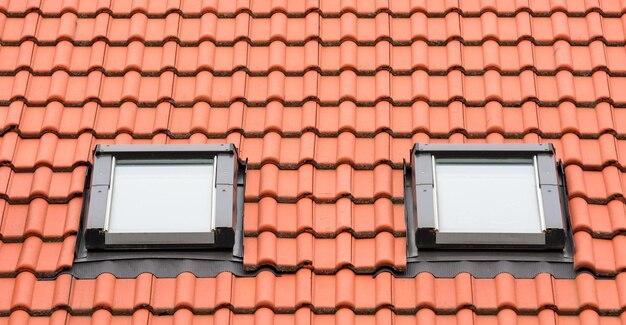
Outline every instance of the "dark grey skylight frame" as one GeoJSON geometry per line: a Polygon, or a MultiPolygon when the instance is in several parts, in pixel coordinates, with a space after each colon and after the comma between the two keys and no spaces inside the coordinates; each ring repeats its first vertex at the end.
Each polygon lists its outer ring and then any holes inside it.
{"type": "Polygon", "coordinates": [[[98,145],[94,152],[94,161],[83,224],[84,232],[82,233],[83,243],[78,248],[84,250],[76,257],[87,257],[85,250],[89,251],[183,249],[233,249],[233,256],[241,255],[241,250],[233,246],[241,246],[241,239],[236,238],[242,233],[243,206],[242,201],[245,176],[245,164],[239,161],[236,148],[231,144],[206,144],[204,145],[98,145]],[[113,174],[116,161],[124,160],[143,161],[141,162],[160,161],[181,162],[203,160],[212,162],[213,166],[212,211],[208,218],[212,218],[212,228],[206,231],[190,232],[134,233],[115,234],[107,231],[107,221],[110,205],[113,174]]]}
{"type": "Polygon", "coordinates": [[[569,255],[571,243],[566,212],[561,180],[554,157],[554,147],[548,144],[415,144],[411,153],[411,165],[405,178],[407,214],[407,227],[412,233],[409,243],[409,257],[417,255],[417,249],[430,250],[434,249],[461,250],[474,249],[497,250],[544,250],[561,251],[560,256],[569,255]],[[510,240],[510,234],[503,235],[498,233],[488,234],[484,233],[476,234],[471,233],[445,234],[438,232],[437,222],[435,158],[470,159],[509,159],[514,158],[533,159],[535,165],[543,224],[543,233],[541,237],[536,234],[515,234],[515,240],[510,240]]]}

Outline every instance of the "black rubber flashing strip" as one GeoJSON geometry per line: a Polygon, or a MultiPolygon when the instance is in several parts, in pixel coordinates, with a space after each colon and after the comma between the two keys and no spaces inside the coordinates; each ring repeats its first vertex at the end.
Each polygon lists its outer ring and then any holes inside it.
{"type": "Polygon", "coordinates": [[[418,273],[427,272],[438,278],[451,278],[461,273],[468,273],[477,278],[493,278],[502,273],[509,273],[515,278],[533,278],[542,273],[547,273],[558,279],[574,279],[576,275],[572,263],[540,262],[518,261],[460,261],[428,262],[423,261],[419,262],[411,262],[407,263],[407,270],[402,274],[395,273],[395,277],[415,277],[418,273]]]}
{"type": "MultiPolygon", "coordinates": [[[[231,273],[240,277],[253,277],[263,271],[269,271],[278,277],[282,274],[289,274],[293,272],[277,272],[274,268],[264,267],[251,271],[246,271],[241,262],[229,261],[164,258],[154,258],[150,259],[136,259],[82,262],[76,263],[69,269],[60,274],[71,274],[74,278],[85,279],[94,279],[104,273],[109,273],[118,278],[134,278],[143,273],[149,273],[159,278],[173,278],[184,272],[189,272],[198,277],[214,277],[223,272],[231,273]]],[[[438,278],[452,278],[461,273],[468,273],[475,278],[493,278],[502,273],[507,273],[518,279],[526,278],[531,279],[542,273],[546,273],[558,279],[574,279],[576,275],[572,263],[544,262],[513,261],[421,261],[419,262],[407,262],[407,268],[405,272],[399,272],[386,268],[381,268],[370,275],[375,276],[386,271],[397,278],[414,278],[420,273],[427,272],[438,278]]]]}
{"type": "Polygon", "coordinates": [[[188,272],[193,274],[197,277],[214,277],[223,272],[231,273],[237,276],[254,276],[264,269],[258,269],[253,272],[245,271],[242,263],[233,261],[200,260],[190,259],[140,259],[120,260],[98,261],[76,263],[68,270],[62,273],[68,273],[77,278],[86,279],[93,279],[104,273],[109,273],[113,275],[117,278],[134,278],[143,273],[150,273],[159,278],[173,278],[181,273],[188,272]]]}

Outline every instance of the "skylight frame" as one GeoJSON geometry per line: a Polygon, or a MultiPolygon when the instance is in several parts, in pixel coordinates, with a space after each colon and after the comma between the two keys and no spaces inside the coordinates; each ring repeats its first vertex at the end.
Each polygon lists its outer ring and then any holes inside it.
{"type": "Polygon", "coordinates": [[[554,147],[550,144],[415,144],[411,156],[411,177],[404,180],[412,183],[404,188],[411,189],[411,206],[407,207],[407,227],[412,226],[414,236],[410,241],[419,249],[462,249],[548,250],[564,250],[567,239],[567,226],[566,213],[563,208],[564,204],[554,154],[554,147]],[[469,159],[505,159],[516,158],[533,159],[536,170],[540,214],[544,217],[542,219],[543,235],[527,234],[516,234],[516,240],[510,240],[498,233],[444,233],[438,231],[438,221],[435,162],[436,158],[469,159]]]}
{"type": "Polygon", "coordinates": [[[245,169],[238,159],[235,147],[231,144],[197,145],[98,145],[94,152],[94,162],[88,194],[88,203],[84,218],[84,245],[87,250],[98,251],[110,250],[175,249],[211,249],[234,248],[236,233],[240,233],[241,221],[243,212],[238,206],[238,186],[242,185],[241,169],[245,169]],[[107,227],[110,210],[113,176],[116,160],[120,161],[155,162],[166,160],[174,163],[178,160],[182,164],[200,160],[213,160],[213,166],[211,211],[206,216],[211,219],[211,229],[197,232],[119,233],[109,232],[107,227]]]}
{"type": "Polygon", "coordinates": [[[198,159],[116,159],[114,155],[112,162],[111,171],[111,180],[105,216],[105,224],[104,228],[105,236],[105,246],[130,245],[194,245],[198,244],[215,245],[215,191],[216,159],[212,158],[198,159]],[[211,180],[209,185],[211,198],[209,203],[208,216],[210,220],[210,226],[204,231],[193,231],[177,232],[173,231],[163,232],[159,232],[147,231],[140,234],[133,232],[121,232],[112,230],[111,225],[113,198],[113,195],[116,190],[115,178],[117,165],[135,165],[162,164],[179,165],[179,167],[190,164],[211,164],[211,180]]]}

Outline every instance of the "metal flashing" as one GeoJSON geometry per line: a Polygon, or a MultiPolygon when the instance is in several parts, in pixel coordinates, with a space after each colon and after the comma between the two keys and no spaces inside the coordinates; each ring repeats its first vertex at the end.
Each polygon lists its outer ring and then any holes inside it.
{"type": "MultiPolygon", "coordinates": [[[[415,144],[411,157],[411,166],[405,164],[405,216],[408,233],[407,240],[407,263],[433,262],[446,263],[462,261],[484,262],[511,261],[563,263],[572,269],[573,257],[573,239],[569,230],[564,202],[561,176],[553,157],[554,149],[551,145],[479,145],[415,144]],[[510,157],[508,147],[515,157],[537,157],[537,164],[540,178],[539,182],[545,218],[545,233],[540,240],[534,236],[521,237],[510,246],[490,243],[484,234],[460,234],[454,238],[448,238],[452,234],[438,235],[435,219],[434,191],[436,177],[433,173],[433,154],[445,153],[445,157],[455,158],[510,157]]],[[[504,241],[502,234],[494,234],[500,241],[504,241]]]]}
{"type": "Polygon", "coordinates": [[[122,260],[127,261],[148,258],[188,258],[202,260],[223,260],[240,263],[243,256],[243,218],[246,163],[239,160],[234,144],[223,145],[98,145],[94,152],[94,163],[92,171],[88,173],[85,189],[85,199],[81,224],[76,251],[75,266],[85,262],[122,260]],[[215,196],[216,216],[213,231],[190,234],[175,233],[145,234],[106,234],[106,215],[111,183],[111,174],[115,159],[137,159],[141,160],[160,159],[193,159],[212,158],[215,162],[215,196]]]}

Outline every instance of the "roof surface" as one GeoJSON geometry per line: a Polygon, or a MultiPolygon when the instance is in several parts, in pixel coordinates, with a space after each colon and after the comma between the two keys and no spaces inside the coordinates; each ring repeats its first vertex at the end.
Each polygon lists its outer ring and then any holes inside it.
{"type": "Polygon", "coordinates": [[[2,0],[0,8],[0,324],[174,323],[257,324],[431,324],[515,324],[616,324],[626,321],[626,235],[626,47],[626,0],[462,0],[448,1],[372,0],[364,1],[152,0],[2,0]],[[543,273],[532,279],[516,279],[505,272],[492,279],[480,279],[463,272],[452,278],[436,278],[428,273],[401,279],[388,272],[372,273],[382,267],[406,269],[402,164],[414,142],[451,143],[553,143],[565,166],[575,244],[576,279],[558,279],[543,273]],[[255,277],[238,277],[226,272],[207,279],[185,272],[174,278],[157,278],[147,272],[133,279],[117,279],[107,272],[94,279],[79,279],[57,273],[72,266],[86,175],[96,143],[235,143],[249,163],[246,188],[244,264],[248,270],[270,265],[284,274],[262,271],[255,277]]]}

